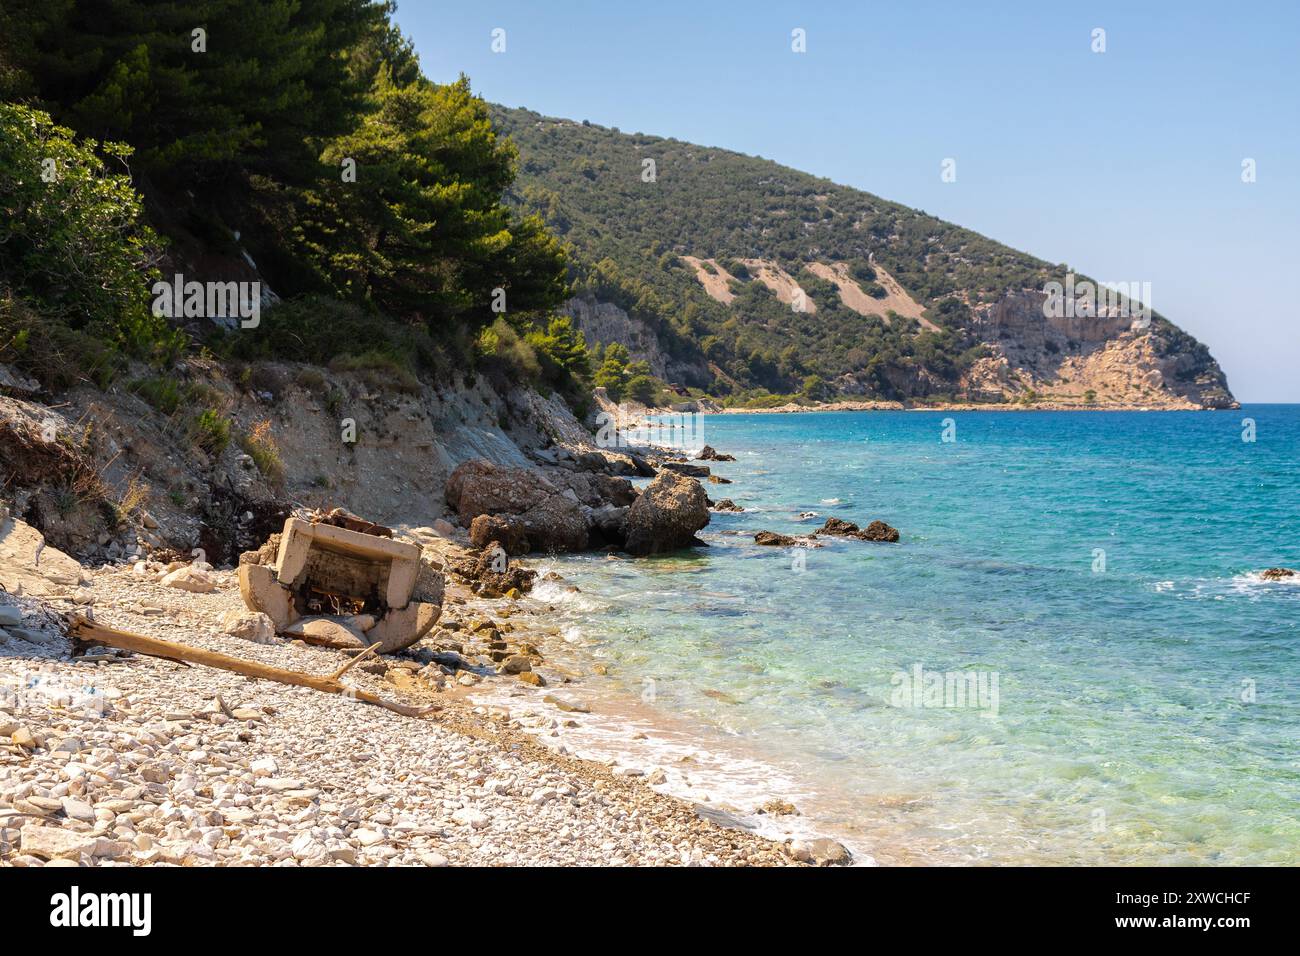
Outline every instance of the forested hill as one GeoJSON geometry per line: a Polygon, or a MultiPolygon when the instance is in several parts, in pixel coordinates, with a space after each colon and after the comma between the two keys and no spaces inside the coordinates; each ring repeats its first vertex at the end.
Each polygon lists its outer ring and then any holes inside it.
{"type": "Polygon", "coordinates": [[[530,212],[536,212],[569,247],[579,280],[572,308],[590,338],[620,337],[642,326],[653,334],[624,343],[654,359],[666,377],[733,401],[776,403],[790,396],[823,399],[842,397],[1033,402],[1048,399],[1070,404],[1225,406],[1232,403],[1223,374],[1204,346],[1157,314],[1146,328],[1115,315],[1045,319],[1042,292],[1048,281],[1066,281],[1066,266],[1053,265],[925,213],[752,156],[493,106],[494,123],[516,143],[520,160],[512,198],[530,212]]]}

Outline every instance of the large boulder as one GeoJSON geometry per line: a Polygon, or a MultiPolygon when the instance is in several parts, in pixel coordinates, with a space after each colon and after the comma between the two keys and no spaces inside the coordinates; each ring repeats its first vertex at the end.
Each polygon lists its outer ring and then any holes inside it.
{"type": "Polygon", "coordinates": [[[521,518],[527,537],[533,549],[548,552],[568,552],[585,550],[588,543],[587,523],[581,505],[568,495],[551,495],[524,513],[521,518]]]}
{"type": "MultiPolygon", "coordinates": [[[[579,472],[559,468],[535,469],[497,466],[483,460],[473,460],[459,465],[446,482],[446,499],[469,528],[471,544],[482,549],[495,540],[512,556],[534,551],[568,552],[585,550],[589,546],[592,509],[628,506],[638,494],[627,479],[592,471],[579,472]]],[[[609,537],[601,533],[596,539],[603,543],[609,537]]]]}
{"type": "Polygon", "coordinates": [[[561,492],[571,491],[580,503],[595,508],[608,504],[621,507],[631,504],[637,496],[636,488],[625,478],[610,475],[567,471],[559,469],[546,469],[545,478],[561,492]]]}
{"type": "Polygon", "coordinates": [[[483,514],[474,518],[470,524],[469,537],[472,546],[479,549],[484,548],[493,541],[499,542],[509,555],[516,556],[527,554],[531,547],[522,518],[514,516],[489,515],[483,514]]]}
{"type": "Polygon", "coordinates": [[[91,575],[73,558],[47,543],[41,532],[22,521],[8,516],[0,505],[0,587],[13,594],[40,596],[66,592],[70,589],[91,582],[91,575]]]}
{"type": "Polygon", "coordinates": [[[617,507],[610,504],[599,508],[584,509],[588,530],[588,547],[612,547],[622,548],[626,540],[627,530],[626,523],[628,507],[617,507]]]}
{"type": "Polygon", "coordinates": [[[708,524],[710,515],[707,495],[697,481],[670,471],[661,471],[628,509],[625,523],[627,532],[625,549],[633,555],[653,555],[701,543],[694,534],[708,524]]]}
{"type": "Polygon", "coordinates": [[[463,524],[467,526],[480,514],[521,514],[536,506],[559,490],[534,469],[499,466],[482,459],[474,459],[463,463],[454,470],[446,482],[444,492],[447,503],[457,512],[463,524]]]}

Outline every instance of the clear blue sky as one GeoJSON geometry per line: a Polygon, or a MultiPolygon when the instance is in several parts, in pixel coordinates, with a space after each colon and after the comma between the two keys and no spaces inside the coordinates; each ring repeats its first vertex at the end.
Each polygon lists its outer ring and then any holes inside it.
{"type": "Polygon", "coordinates": [[[584,0],[438,3],[404,0],[396,18],[415,43],[427,76],[442,82],[466,72],[476,91],[492,102],[754,154],[919,208],[1053,262],[1066,262],[1102,281],[1150,281],[1153,307],[1209,344],[1241,401],[1300,401],[1300,298],[1291,283],[1300,265],[1300,2],[968,2],[816,3],[584,0]],[[807,53],[792,54],[789,35],[796,26],[807,30],[807,53]],[[957,160],[957,182],[940,182],[940,164],[948,156],[957,160]],[[1257,183],[1241,183],[1242,159],[1257,160],[1257,183]],[[506,53],[491,52],[491,31],[506,30],[506,53]],[[1092,53],[1091,33],[1106,29],[1106,53],[1092,53]]]}

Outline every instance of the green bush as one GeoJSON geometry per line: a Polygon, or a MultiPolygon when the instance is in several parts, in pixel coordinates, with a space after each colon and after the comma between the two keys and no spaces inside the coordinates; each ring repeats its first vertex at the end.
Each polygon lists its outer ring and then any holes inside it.
{"type": "Polygon", "coordinates": [[[109,171],[108,163],[125,166],[130,147],[76,139],[71,130],[55,125],[48,114],[16,104],[0,103],[0,244],[0,296],[4,337],[0,350],[51,388],[64,388],[84,380],[105,386],[130,357],[145,359],[160,367],[175,361],[188,347],[187,337],[150,309],[150,283],[155,277],[161,242],[141,220],[140,200],[128,175],[109,171]]]}
{"type": "Polygon", "coordinates": [[[197,445],[212,456],[218,455],[228,446],[231,435],[231,421],[218,411],[210,408],[203,411],[192,421],[191,434],[192,438],[197,445]]]}
{"type": "Polygon", "coordinates": [[[44,313],[64,319],[77,329],[96,322],[112,327],[128,317],[138,320],[148,313],[148,280],[155,276],[159,240],[140,220],[140,202],[128,175],[108,171],[106,160],[123,167],[132,150],[126,145],[77,140],[71,130],[55,125],[48,114],[16,104],[0,103],[0,200],[0,271],[14,289],[40,305],[44,313]]]}
{"type": "Polygon", "coordinates": [[[374,349],[355,355],[337,356],[329,365],[330,370],[338,372],[359,372],[366,384],[373,388],[414,394],[420,390],[419,379],[403,357],[381,349],[374,349]]]}
{"type": "Polygon", "coordinates": [[[641,374],[630,378],[626,386],[626,394],[633,399],[647,406],[654,406],[659,404],[658,400],[661,389],[661,383],[651,375],[641,374]]]}
{"type": "Polygon", "coordinates": [[[181,389],[173,378],[156,376],[132,381],[127,387],[131,392],[139,396],[155,408],[167,415],[173,415],[183,402],[181,389]]]}

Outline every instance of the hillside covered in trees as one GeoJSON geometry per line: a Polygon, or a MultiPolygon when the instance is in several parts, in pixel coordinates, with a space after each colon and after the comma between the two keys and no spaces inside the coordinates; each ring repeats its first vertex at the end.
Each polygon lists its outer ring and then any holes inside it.
{"type": "MultiPolygon", "coordinates": [[[[567,263],[560,245],[537,219],[502,202],[517,167],[514,146],[493,129],[486,105],[464,80],[442,86],[424,79],[412,48],[390,20],[391,4],[366,0],[189,0],[166,4],[135,0],[5,0],[0,21],[0,359],[55,390],[86,381],[104,386],[126,373],[149,382],[147,365],[165,378],[178,359],[203,353],[234,363],[279,358],[373,372],[389,388],[424,374],[481,371],[582,397],[587,388],[588,360],[581,339],[555,310],[568,293],[567,263]],[[178,273],[197,282],[260,282],[266,313],[256,325],[212,321],[213,315],[158,316],[151,288],[178,273]]],[[[174,405],[174,388],[152,384],[140,388],[174,405]]]]}
{"type": "Polygon", "coordinates": [[[494,106],[494,119],[521,152],[513,198],[524,210],[538,214],[571,249],[579,294],[615,304],[653,332],[684,384],[746,402],[853,395],[895,399],[1032,400],[1038,393],[1131,403],[1170,397],[1211,404],[1231,401],[1222,374],[1204,346],[1157,315],[1146,329],[1127,331],[1129,323],[1044,325],[1037,298],[1048,281],[1065,281],[1066,270],[916,210],[758,158],[723,150],[494,106]],[[1116,380],[1115,367],[1143,365],[1129,382],[1116,380]]]}
{"type": "Polygon", "coordinates": [[[53,390],[129,376],[131,387],[174,405],[174,389],[152,383],[184,357],[210,356],[235,366],[280,358],[371,372],[389,388],[478,374],[558,392],[582,408],[593,384],[651,404],[707,393],[737,405],[859,397],[915,401],[1036,401],[1040,396],[1075,404],[1231,405],[1224,377],[1204,346],[1157,315],[1147,328],[1104,315],[1055,322],[1044,319],[1040,291],[1067,271],[912,209],[754,157],[487,105],[467,82],[432,84],[391,19],[392,4],[371,0],[7,0],[0,12],[0,358],[53,390]],[[205,314],[157,315],[153,284],[177,274],[202,282],[260,282],[266,315],[250,327],[205,314]]]}

